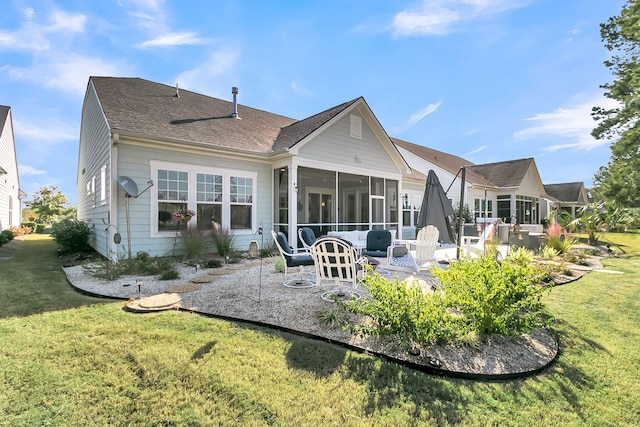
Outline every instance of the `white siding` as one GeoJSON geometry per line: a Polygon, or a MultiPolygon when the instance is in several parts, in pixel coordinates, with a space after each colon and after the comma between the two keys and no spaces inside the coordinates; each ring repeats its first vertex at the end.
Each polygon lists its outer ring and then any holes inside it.
{"type": "MultiPolygon", "coordinates": [[[[370,127],[363,118],[362,123],[362,138],[355,138],[350,136],[350,126],[351,122],[350,115],[347,114],[326,130],[302,147],[298,153],[302,163],[306,159],[323,163],[342,166],[348,168],[369,169],[371,175],[376,175],[375,171],[379,172],[396,174],[400,172],[398,168],[370,127]]],[[[357,112],[350,113],[359,116],[357,112]]]]}
{"type": "MultiPolygon", "coordinates": [[[[460,177],[453,174],[442,168],[403,148],[398,146],[398,149],[411,168],[420,172],[427,176],[430,169],[435,172],[444,190],[448,190],[447,194],[448,198],[452,200],[452,204],[456,207],[459,203],[460,199],[460,186],[461,182],[460,177]],[[454,182],[450,189],[448,188],[453,180],[454,182]]],[[[465,204],[468,204],[468,200],[465,200],[465,204]]],[[[468,183],[466,186],[468,192],[468,183]]]]}
{"type": "Polygon", "coordinates": [[[19,227],[21,222],[21,203],[19,197],[19,184],[18,171],[13,130],[11,110],[9,110],[3,127],[0,131],[0,166],[7,174],[0,174],[0,231],[12,227],[19,227]]]}
{"type": "Polygon", "coordinates": [[[105,235],[108,223],[113,221],[109,216],[109,203],[111,195],[111,189],[114,183],[110,182],[110,170],[111,166],[110,157],[111,144],[110,131],[95,94],[92,85],[89,85],[83,106],[82,113],[78,161],[77,184],[78,202],[77,209],[78,219],[87,221],[94,230],[94,239],[92,244],[99,253],[107,255],[106,245],[109,238],[105,235]],[[106,203],[102,204],[100,200],[101,186],[101,169],[106,166],[106,203]],[[87,187],[95,176],[96,182],[95,194],[90,197],[87,193],[87,187]],[[91,200],[95,196],[95,203],[91,200]]]}

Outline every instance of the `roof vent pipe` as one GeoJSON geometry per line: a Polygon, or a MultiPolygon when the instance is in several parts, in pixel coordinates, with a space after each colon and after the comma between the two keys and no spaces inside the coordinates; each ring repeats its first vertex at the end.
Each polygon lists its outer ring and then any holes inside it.
{"type": "Polygon", "coordinates": [[[231,117],[234,118],[239,119],[238,113],[237,110],[237,100],[238,88],[236,87],[232,87],[233,101],[233,111],[231,117]]]}
{"type": "Polygon", "coordinates": [[[178,98],[180,97],[179,90],[179,86],[177,82],[176,84],[176,90],[175,97],[178,98]]]}

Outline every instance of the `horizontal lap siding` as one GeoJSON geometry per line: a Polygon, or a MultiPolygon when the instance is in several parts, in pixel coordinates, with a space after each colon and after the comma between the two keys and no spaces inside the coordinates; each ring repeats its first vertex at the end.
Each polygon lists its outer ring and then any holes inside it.
{"type": "MultiPolygon", "coordinates": [[[[160,161],[234,170],[254,172],[258,173],[256,185],[257,200],[254,206],[257,210],[257,221],[255,228],[260,227],[260,220],[266,232],[272,227],[272,192],[271,183],[272,169],[269,164],[198,154],[181,153],[177,151],[143,147],[121,143],[118,148],[118,174],[127,176],[137,183],[139,192],[147,187],[147,183],[151,178],[156,182],[156,177],[151,176],[150,160],[160,161]]],[[[153,187],[136,199],[130,199],[130,219],[132,254],[142,251],[148,252],[153,256],[164,256],[173,254],[174,236],[160,237],[152,237],[151,198],[152,192],[157,190],[153,187]]],[[[122,237],[122,241],[118,249],[119,253],[127,253],[125,200],[123,190],[119,187],[117,192],[118,202],[118,227],[122,237]]],[[[239,250],[247,250],[251,240],[257,240],[261,243],[258,235],[248,234],[237,234],[234,239],[234,247],[239,250]]],[[[181,246],[178,239],[176,253],[181,246]]]]}
{"type": "Polygon", "coordinates": [[[330,164],[362,169],[371,169],[371,175],[375,176],[377,171],[387,173],[400,173],[398,168],[364,119],[362,121],[362,139],[350,137],[350,117],[347,115],[327,129],[299,150],[300,157],[323,162],[330,164]],[[356,163],[356,157],[361,161],[356,163]]]}
{"type": "Polygon", "coordinates": [[[90,86],[84,103],[81,122],[80,145],[78,163],[77,190],[78,203],[77,210],[78,219],[88,221],[94,232],[93,246],[100,253],[106,256],[106,240],[105,236],[106,224],[109,218],[109,204],[111,188],[110,177],[110,153],[111,147],[110,130],[103,114],[92,87],[90,86]],[[107,202],[103,205],[100,199],[101,181],[101,170],[102,166],[106,166],[106,198],[107,202]],[[87,194],[87,185],[95,175],[96,181],[95,207],[92,207],[91,199],[87,194]]]}
{"type": "Polygon", "coordinates": [[[16,160],[15,145],[13,138],[11,110],[9,110],[3,129],[0,129],[0,165],[7,173],[0,176],[0,230],[9,229],[9,225],[19,227],[21,220],[20,215],[19,184],[16,160]],[[12,197],[12,210],[13,214],[11,220],[9,217],[9,197],[12,197]]]}

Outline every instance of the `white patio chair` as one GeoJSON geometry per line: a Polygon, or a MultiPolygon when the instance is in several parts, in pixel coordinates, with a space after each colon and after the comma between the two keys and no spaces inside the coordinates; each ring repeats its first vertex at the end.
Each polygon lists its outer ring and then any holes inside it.
{"type": "Polygon", "coordinates": [[[435,252],[438,247],[439,230],[434,225],[429,225],[419,230],[416,241],[412,244],[415,246],[415,250],[412,249],[408,251],[410,260],[417,275],[422,271],[427,270],[431,267],[440,267],[435,256],[435,252]]]}
{"type": "Polygon", "coordinates": [[[485,244],[488,240],[492,240],[495,233],[497,223],[487,223],[484,227],[484,231],[478,236],[462,236],[462,248],[465,252],[467,256],[475,256],[485,253],[485,244]]]}
{"type": "Polygon", "coordinates": [[[338,298],[352,295],[357,299],[361,299],[361,295],[355,291],[358,284],[358,258],[356,249],[347,242],[338,238],[328,237],[318,238],[312,246],[311,252],[314,260],[316,275],[316,282],[319,286],[324,282],[328,281],[336,286],[335,288],[322,294],[322,299],[333,302],[338,298]],[[350,289],[346,286],[350,285],[350,289]]]}
{"type": "Polygon", "coordinates": [[[303,246],[304,251],[310,254],[311,252],[311,247],[315,241],[316,237],[314,232],[311,228],[307,227],[303,227],[298,229],[298,233],[299,239],[303,246]]]}
{"type": "Polygon", "coordinates": [[[299,272],[293,277],[286,279],[283,283],[284,287],[297,288],[307,288],[315,286],[316,282],[314,276],[309,274],[305,275],[304,266],[310,266],[314,264],[313,258],[306,252],[295,253],[289,244],[287,237],[283,233],[271,230],[272,236],[282,258],[284,263],[285,272],[285,277],[289,276],[288,269],[294,267],[300,267],[299,272]]]}

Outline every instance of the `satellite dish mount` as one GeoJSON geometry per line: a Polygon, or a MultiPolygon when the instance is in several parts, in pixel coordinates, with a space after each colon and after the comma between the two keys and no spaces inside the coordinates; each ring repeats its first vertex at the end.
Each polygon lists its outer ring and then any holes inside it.
{"type": "Polygon", "coordinates": [[[131,249],[130,224],[129,201],[132,198],[137,198],[152,187],[154,184],[152,179],[147,182],[148,185],[145,189],[138,193],[138,188],[136,183],[130,178],[126,176],[118,176],[117,181],[120,187],[125,191],[126,221],[127,230],[128,252],[128,256],[130,260],[132,256],[131,249]]]}

